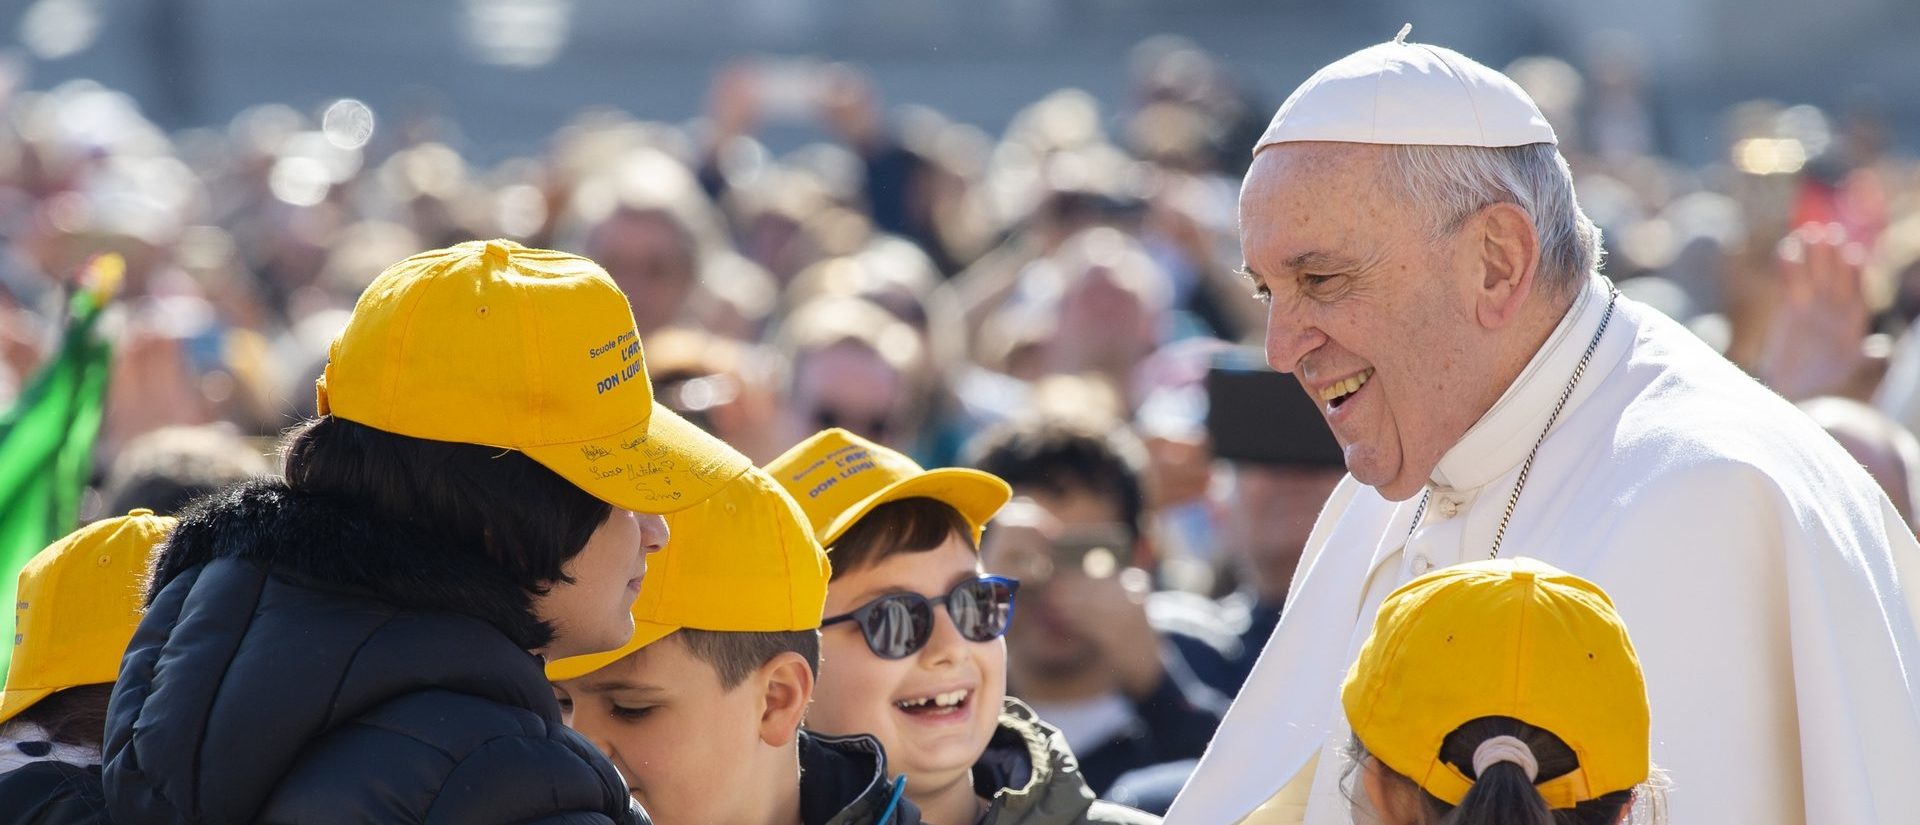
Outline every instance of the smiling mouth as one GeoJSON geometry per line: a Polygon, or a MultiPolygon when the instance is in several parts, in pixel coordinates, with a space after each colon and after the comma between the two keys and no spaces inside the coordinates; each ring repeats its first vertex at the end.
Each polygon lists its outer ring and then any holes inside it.
{"type": "Polygon", "coordinates": [[[1328,410],[1338,409],[1369,381],[1376,371],[1372,368],[1368,368],[1357,374],[1320,390],[1320,399],[1327,404],[1328,410]]]}
{"type": "Polygon", "coordinates": [[[970,689],[960,689],[923,697],[895,702],[895,706],[903,712],[914,716],[937,717],[947,717],[963,712],[970,706],[974,691],[970,689]]]}

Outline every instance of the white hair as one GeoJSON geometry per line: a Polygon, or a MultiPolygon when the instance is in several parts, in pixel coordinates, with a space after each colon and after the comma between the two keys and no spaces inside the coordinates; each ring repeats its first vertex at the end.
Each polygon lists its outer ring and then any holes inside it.
{"type": "Polygon", "coordinates": [[[1510,147],[1402,145],[1391,146],[1386,158],[1388,180],[1396,181],[1411,198],[1430,207],[1435,235],[1443,237],[1457,230],[1467,218],[1493,203],[1513,203],[1529,214],[1540,242],[1540,279],[1553,291],[1568,295],[1601,265],[1601,232],[1578,206],[1570,168],[1553,144],[1539,143],[1510,147]]]}

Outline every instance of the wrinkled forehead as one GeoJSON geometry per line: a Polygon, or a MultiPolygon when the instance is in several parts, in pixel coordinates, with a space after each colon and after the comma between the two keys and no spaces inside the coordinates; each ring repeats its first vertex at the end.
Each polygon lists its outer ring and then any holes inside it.
{"type": "Polygon", "coordinates": [[[1413,211],[1383,174],[1388,147],[1368,144],[1304,142],[1273,145],[1258,153],[1243,183],[1240,202],[1241,233],[1251,263],[1257,269],[1278,267],[1295,252],[1312,251],[1360,250],[1394,233],[1413,211]],[[1278,260],[1254,261],[1255,254],[1278,260]]]}
{"type": "Polygon", "coordinates": [[[1358,194],[1379,189],[1388,147],[1369,144],[1325,142],[1297,142],[1268,146],[1257,154],[1243,182],[1240,202],[1243,215],[1253,209],[1263,209],[1285,200],[1320,200],[1335,194],[1358,194]]]}

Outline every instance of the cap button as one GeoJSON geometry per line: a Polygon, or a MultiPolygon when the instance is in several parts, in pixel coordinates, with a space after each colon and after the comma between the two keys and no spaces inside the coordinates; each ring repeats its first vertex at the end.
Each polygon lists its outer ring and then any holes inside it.
{"type": "Polygon", "coordinates": [[[1516,570],[1511,573],[1511,579],[1519,581],[1531,582],[1535,580],[1536,576],[1535,572],[1531,570],[1516,570]]]}
{"type": "Polygon", "coordinates": [[[130,517],[134,517],[151,516],[155,515],[153,510],[146,508],[136,508],[131,510],[126,514],[130,517]]]}
{"type": "Polygon", "coordinates": [[[511,247],[508,241],[497,240],[487,241],[484,250],[484,258],[491,263],[502,266],[506,265],[509,261],[511,247]]]}

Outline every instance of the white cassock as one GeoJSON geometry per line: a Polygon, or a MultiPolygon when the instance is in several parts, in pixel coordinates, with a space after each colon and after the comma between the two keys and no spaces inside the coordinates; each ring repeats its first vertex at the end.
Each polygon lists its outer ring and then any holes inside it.
{"type": "MultiPolygon", "coordinates": [[[[1670,775],[1671,823],[1917,823],[1920,811],[1920,545],[1867,474],[1793,406],[1755,382],[1681,327],[1644,306],[1622,298],[1582,380],[1541,448],[1500,553],[1535,557],[1595,581],[1612,594],[1639,653],[1652,702],[1652,759],[1670,775]]],[[[1395,503],[1349,477],[1334,491],[1311,535],[1279,626],[1201,763],[1165,820],[1173,825],[1249,822],[1348,823],[1352,815],[1341,787],[1350,735],[1338,698],[1339,686],[1386,594],[1429,569],[1487,557],[1520,469],[1602,319],[1608,287],[1596,276],[1512,387],[1438,463],[1423,524],[1408,537],[1418,498],[1395,503]]]]}

